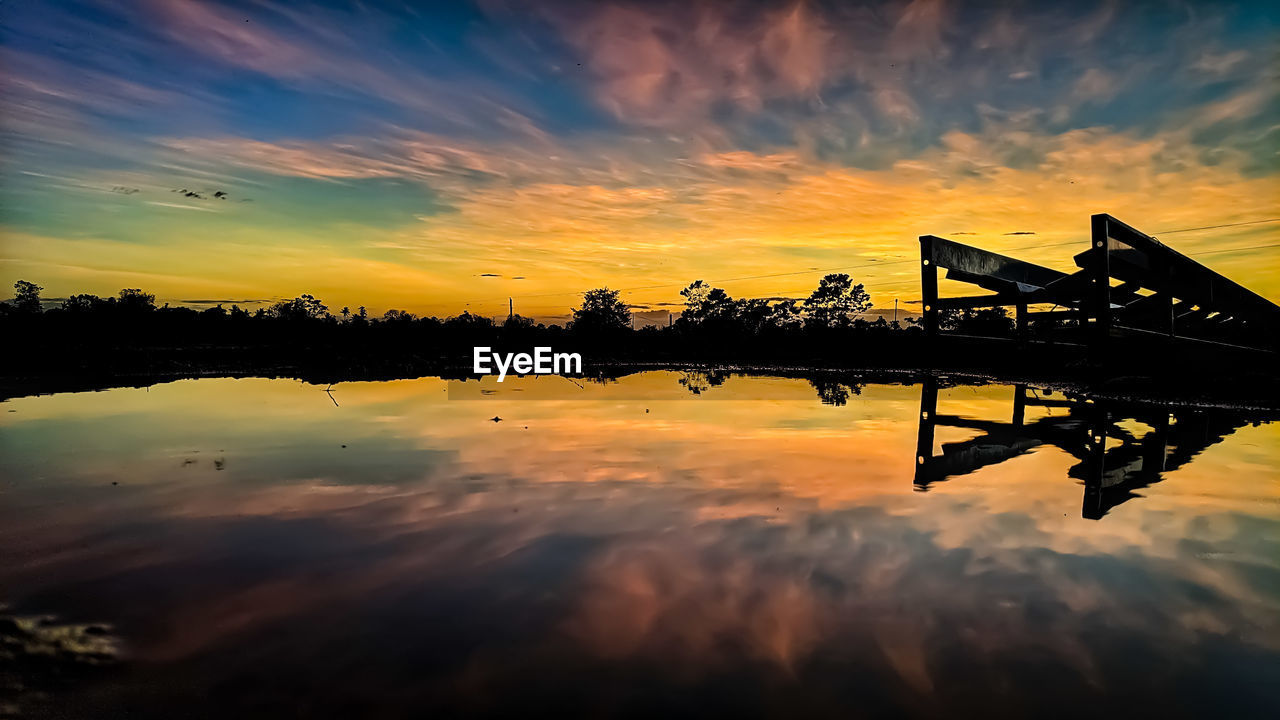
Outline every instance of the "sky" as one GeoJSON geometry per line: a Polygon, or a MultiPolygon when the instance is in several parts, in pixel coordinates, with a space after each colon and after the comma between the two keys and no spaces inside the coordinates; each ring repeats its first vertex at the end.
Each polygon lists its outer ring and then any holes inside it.
{"type": "Polygon", "coordinates": [[[679,308],[679,288],[700,278],[745,297],[804,297],[827,270],[849,272],[882,308],[918,301],[918,235],[935,234],[1065,270],[1087,243],[1090,213],[1108,212],[1270,298],[1280,300],[1280,247],[1280,223],[1257,222],[1280,217],[1280,6],[1273,2],[697,2],[290,3],[171,0],[51,2],[7,0],[0,10],[0,282],[35,281],[48,297],[140,287],[175,305],[259,304],[311,292],[329,305],[445,316],[467,311],[505,316],[510,296],[518,313],[553,321],[564,317],[584,290],[608,284],[648,318],[679,308]]]}

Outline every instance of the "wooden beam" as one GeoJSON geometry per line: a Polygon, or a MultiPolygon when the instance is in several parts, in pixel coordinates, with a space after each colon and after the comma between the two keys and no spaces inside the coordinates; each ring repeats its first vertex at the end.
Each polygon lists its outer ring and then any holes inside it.
{"type": "Polygon", "coordinates": [[[941,267],[977,276],[983,276],[1010,283],[1025,285],[1027,291],[1041,288],[1068,275],[1063,272],[934,236],[924,236],[930,238],[935,264],[941,267]]]}
{"type": "MultiPolygon", "coordinates": [[[[1127,281],[1141,282],[1142,286],[1154,290],[1168,292],[1177,297],[1214,310],[1233,310],[1242,315],[1247,315],[1274,327],[1280,323],[1280,307],[1224,276],[1109,215],[1104,214],[1093,217],[1104,218],[1111,276],[1127,281]]],[[[1098,239],[1094,236],[1095,249],[1098,239]]]]}
{"type": "Polygon", "coordinates": [[[937,315],[938,308],[937,303],[937,266],[935,261],[934,242],[942,239],[929,235],[919,237],[921,256],[921,282],[923,314],[922,318],[926,336],[931,338],[937,335],[938,330],[937,315]]]}
{"type": "Polygon", "coordinates": [[[1091,314],[1093,319],[1095,343],[1099,350],[1104,348],[1110,336],[1111,317],[1110,298],[1110,274],[1108,245],[1110,216],[1104,214],[1096,214],[1091,217],[1091,287],[1089,293],[1091,314]]]}

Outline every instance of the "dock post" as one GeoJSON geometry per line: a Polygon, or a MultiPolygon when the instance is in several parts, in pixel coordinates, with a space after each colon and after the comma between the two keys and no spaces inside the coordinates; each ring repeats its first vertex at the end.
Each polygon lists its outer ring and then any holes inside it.
{"type": "Polygon", "coordinates": [[[1092,258],[1091,267],[1092,273],[1089,305],[1094,325],[1092,343],[1096,358],[1100,361],[1105,360],[1105,355],[1111,332],[1111,319],[1109,251],[1109,216],[1105,214],[1096,214],[1091,217],[1091,248],[1092,258]]]}
{"type": "Polygon", "coordinates": [[[933,235],[920,236],[921,264],[922,316],[926,337],[932,339],[936,337],[938,332],[937,313],[937,269],[933,253],[933,235]]]}
{"type": "Polygon", "coordinates": [[[1100,520],[1106,513],[1104,498],[1106,475],[1107,434],[1110,427],[1110,415],[1105,406],[1098,404],[1093,407],[1092,417],[1086,442],[1088,446],[1085,455],[1085,473],[1084,484],[1085,488],[1082,507],[1082,519],[1100,520]]]}
{"type": "Polygon", "coordinates": [[[914,484],[917,488],[926,488],[932,479],[928,467],[933,458],[933,448],[936,419],[937,395],[937,380],[931,375],[922,380],[917,444],[915,461],[914,484]]]}

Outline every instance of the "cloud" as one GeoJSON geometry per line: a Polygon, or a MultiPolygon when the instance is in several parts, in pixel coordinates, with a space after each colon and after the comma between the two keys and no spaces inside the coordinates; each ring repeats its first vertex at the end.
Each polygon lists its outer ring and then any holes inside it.
{"type": "Polygon", "coordinates": [[[230,119],[242,121],[278,102],[278,98],[261,94],[247,104],[226,89],[228,81],[243,87],[245,77],[260,76],[275,80],[307,104],[355,118],[365,113],[372,97],[386,106],[412,110],[416,119],[442,128],[518,127],[531,104],[506,91],[490,77],[442,57],[433,43],[387,45],[388,28],[413,20],[410,10],[388,6],[315,7],[303,14],[282,3],[263,2],[240,8],[192,0],[164,0],[123,4],[90,1],[91,11],[72,18],[69,11],[44,15],[21,13],[14,19],[44,53],[4,51],[15,77],[5,83],[62,103],[106,114],[143,117],[151,123],[188,121],[205,128],[219,126],[230,119]],[[466,81],[442,80],[439,71],[448,63],[466,81]],[[75,45],[79,52],[64,52],[61,48],[75,45]]]}
{"type": "Polygon", "coordinates": [[[1213,75],[1223,75],[1230,71],[1248,58],[1249,54],[1246,50],[1237,50],[1223,53],[1204,52],[1192,65],[1192,69],[1213,75]]]}
{"type": "Polygon", "coordinates": [[[1244,90],[1219,101],[1199,106],[1190,113],[1191,126],[1197,129],[1202,129],[1224,122],[1243,122],[1274,106],[1274,102],[1280,97],[1280,91],[1273,87],[1244,90]]]}
{"type": "Polygon", "coordinates": [[[914,0],[904,8],[894,25],[889,41],[889,56],[899,61],[907,61],[919,58],[941,59],[948,54],[948,46],[943,40],[943,31],[946,20],[946,3],[942,0],[914,0]]]}
{"type": "Polygon", "coordinates": [[[1119,90],[1118,82],[1115,76],[1108,72],[1099,68],[1089,68],[1076,82],[1072,90],[1071,98],[1078,102],[1102,102],[1112,99],[1119,90]]]}
{"type": "MultiPolygon", "coordinates": [[[[420,181],[445,195],[450,211],[420,217],[417,225],[397,228],[373,241],[407,263],[444,261],[471,274],[493,273],[494,263],[509,266],[500,274],[525,276],[530,266],[540,270],[529,292],[569,287],[670,285],[700,275],[728,277],[757,275],[762,264],[791,268],[797,262],[790,249],[805,248],[807,262],[829,267],[911,257],[915,237],[959,226],[994,239],[983,247],[1013,252],[1034,262],[1065,250],[1029,251],[1000,239],[1034,232],[1006,228],[1032,225],[1048,244],[1081,237],[1091,212],[1109,212],[1150,231],[1250,217],[1269,211],[1275,179],[1240,175],[1246,155],[1226,151],[1216,166],[1202,165],[1186,131],[1144,138],[1099,128],[1052,134],[1021,129],[1024,117],[994,115],[981,133],[949,132],[942,144],[878,170],[850,168],[797,152],[699,151],[679,143],[643,152],[585,141],[553,147],[558,164],[537,163],[537,152],[517,145],[443,145],[444,139],[419,134],[284,145],[231,139],[165,141],[165,147],[181,148],[190,162],[234,162],[238,169],[344,180],[363,176],[398,177],[420,181]]],[[[861,268],[854,274],[872,280],[872,296],[914,296],[917,280],[908,267],[887,264],[884,270],[861,268]]],[[[729,289],[739,296],[807,294],[812,279],[740,282],[729,289]]],[[[668,299],[670,289],[631,294],[626,299],[650,304],[668,299]]],[[[534,316],[568,301],[549,300],[525,311],[534,316]]],[[[456,310],[441,296],[432,312],[456,310]]]]}
{"type": "Polygon", "coordinates": [[[170,208],[206,212],[219,212],[214,208],[197,206],[178,203],[174,203],[157,201],[143,201],[148,205],[170,208]]]}
{"type": "Polygon", "coordinates": [[[835,36],[821,15],[803,2],[757,14],[728,12],[728,7],[696,3],[683,8],[647,6],[642,4],[605,3],[581,6],[553,16],[568,40],[585,56],[585,65],[597,82],[597,101],[619,118],[643,124],[665,125],[703,116],[722,103],[750,111],[760,109],[765,101],[775,98],[816,98],[832,66],[835,36]]]}
{"type": "MultiPolygon", "coordinates": [[[[833,3],[483,3],[465,28],[427,10],[354,5],[298,11],[273,1],[238,7],[182,1],[109,5],[90,0],[97,13],[17,14],[22,31],[1,53],[6,69],[0,116],[6,135],[6,226],[44,236],[130,239],[151,254],[146,271],[217,236],[279,248],[288,258],[279,278],[307,268],[309,241],[318,268],[348,257],[360,268],[390,268],[403,283],[419,310],[456,311],[446,294],[468,297],[465,280],[492,269],[533,279],[521,282],[531,295],[610,282],[619,286],[670,285],[686,278],[760,275],[762,267],[831,267],[910,256],[914,236],[960,226],[1002,244],[1007,227],[1034,227],[1047,242],[1074,237],[1088,212],[1110,211],[1146,229],[1203,225],[1270,212],[1276,183],[1273,71],[1256,40],[1234,34],[1230,8],[1201,8],[1195,16],[1107,3],[1088,13],[1064,4],[1016,8],[920,1],[864,5],[833,3]],[[255,204],[221,203],[221,216],[183,212],[209,203],[146,205],[145,200],[182,185],[252,193],[255,204]],[[1115,44],[1108,30],[1156,23],[1167,29],[1115,44]],[[78,38],[77,52],[65,51],[59,32],[78,38]],[[140,189],[135,196],[110,196],[114,185],[140,189]]],[[[913,293],[912,273],[896,266],[864,271],[879,293],[913,293]]],[[[736,295],[792,295],[805,288],[777,280],[741,283],[736,295]]],[[[1274,270],[1257,263],[1244,279],[1267,294],[1280,284],[1274,270]]],[[[83,266],[34,251],[42,267],[83,266]]],[[[210,290],[267,295],[276,287],[210,290]]],[[[670,300],[660,289],[628,301],[670,300]]],[[[547,315],[564,311],[561,300],[547,300],[547,315]]]]}
{"type": "Polygon", "coordinates": [[[253,23],[242,14],[226,11],[209,4],[186,0],[164,0],[155,4],[160,27],[174,39],[214,59],[277,77],[286,78],[326,75],[340,79],[348,74],[322,56],[257,23],[253,23]]]}
{"type": "MultiPolygon", "coordinates": [[[[443,609],[471,607],[511,664],[437,645],[448,687],[503,687],[565,653],[612,671],[638,668],[681,686],[753,671],[796,688],[837,688],[860,700],[896,693],[918,701],[923,691],[972,698],[973,677],[1009,677],[1034,654],[1038,670],[1099,695],[1127,689],[1128,678],[1104,671],[1118,646],[1161,682],[1227,653],[1275,652],[1274,598],[1257,580],[1273,563],[1275,521],[1243,518],[1230,499],[1188,508],[1157,493],[1101,524],[1078,518],[1079,489],[1064,476],[1072,459],[1054,451],[1027,454],[1006,475],[1055,479],[1007,492],[975,475],[922,502],[900,480],[911,475],[918,388],[868,385],[862,402],[835,413],[814,411],[813,389],[804,380],[734,378],[721,390],[773,400],[744,415],[737,403],[704,403],[685,413],[613,402],[515,403],[531,431],[496,442],[468,403],[444,402],[439,379],[341,385],[342,417],[310,412],[320,387],[254,379],[172,384],[81,399],[74,417],[40,415],[47,398],[19,401],[11,463],[39,457],[69,489],[102,485],[102,466],[127,468],[136,533],[120,533],[120,507],[91,503],[65,509],[59,523],[21,513],[0,531],[32,548],[9,571],[14,581],[40,595],[114,588],[115,606],[155,624],[131,649],[140,658],[202,667],[232,639],[278,667],[312,667],[316,654],[294,642],[272,642],[290,622],[342,616],[329,638],[351,657],[370,658],[416,622],[368,623],[367,617],[438,617],[443,609]],[[138,437],[172,446],[189,439],[193,428],[207,428],[237,452],[221,473],[201,462],[176,482],[171,455],[138,451],[138,437]],[[83,426],[110,432],[104,464],[46,450],[83,426]],[[171,582],[185,591],[136,602],[158,578],[185,580],[253,560],[265,573],[230,574],[226,583],[171,582]],[[281,552],[263,554],[258,544],[228,542],[249,532],[276,540],[281,552]],[[1241,553],[1207,559],[1199,550],[1226,542],[1241,553]],[[93,554],[55,552],[88,537],[93,554]],[[268,400],[259,414],[242,413],[249,397],[268,400]],[[383,472],[347,454],[383,458],[383,472]],[[661,446],[667,463],[643,461],[661,446]],[[280,442],[251,442],[271,430],[280,442]],[[950,662],[958,656],[970,660],[961,673],[950,662]],[[476,596],[495,604],[474,609],[476,596]]],[[[675,373],[647,373],[610,386],[574,387],[581,399],[682,392],[675,373]]],[[[952,399],[980,418],[1008,412],[1008,388],[959,388],[952,399]]],[[[1216,477],[1190,466],[1179,479],[1191,492],[1214,487],[1216,477]]],[[[1274,456],[1266,427],[1236,443],[1274,456]]],[[[1035,702],[1042,687],[1012,684],[1014,702],[1035,702]]],[[[42,488],[21,481],[11,490],[20,499],[42,488]]],[[[357,681],[382,669],[346,667],[357,681]]],[[[530,379],[518,385],[528,394],[548,386],[530,379]]]]}
{"type": "Polygon", "coordinates": [[[186,299],[175,301],[181,304],[198,305],[210,305],[229,304],[252,305],[269,303],[275,300],[268,298],[227,298],[225,299],[186,299]]]}

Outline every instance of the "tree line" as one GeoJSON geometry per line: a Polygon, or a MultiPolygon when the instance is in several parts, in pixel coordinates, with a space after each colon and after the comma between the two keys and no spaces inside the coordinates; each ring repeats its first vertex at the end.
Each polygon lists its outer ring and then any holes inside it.
{"type": "MultiPolygon", "coordinates": [[[[540,324],[519,315],[510,315],[504,322],[466,312],[446,318],[422,317],[392,308],[379,317],[371,317],[363,305],[353,311],[347,306],[335,312],[313,295],[305,294],[250,311],[233,304],[227,309],[220,303],[202,310],[184,307],[157,306],[155,295],[136,288],[122,289],[114,298],[87,294],[72,295],[53,308],[45,308],[41,286],[22,279],[14,284],[15,298],[0,304],[0,320],[14,320],[36,316],[55,318],[61,316],[138,320],[152,313],[169,314],[191,320],[271,321],[275,322],[399,326],[416,323],[445,326],[536,327],[540,324]]],[[[837,273],[825,275],[807,299],[732,298],[727,292],[698,279],[680,291],[684,306],[671,329],[716,334],[754,335],[770,331],[827,331],[887,324],[901,331],[917,323],[909,317],[905,324],[889,323],[882,318],[870,322],[861,316],[872,308],[871,298],[861,283],[855,284],[847,274],[837,273]]],[[[621,299],[619,291],[603,287],[585,292],[564,329],[588,336],[633,330],[631,308],[621,299]]],[[[982,330],[995,335],[1007,335],[1013,331],[1013,322],[1004,308],[976,310],[943,310],[939,325],[946,330],[982,330]]]]}
{"type": "MultiPolygon", "coordinates": [[[[177,363],[185,367],[321,366],[396,369],[461,364],[476,344],[524,351],[534,344],[588,352],[593,358],[618,361],[700,361],[822,364],[828,358],[867,360],[911,351],[921,330],[912,319],[902,323],[866,318],[873,301],[863,285],[842,273],[825,275],[810,295],[802,299],[737,298],[699,279],[680,291],[684,306],[672,324],[632,329],[632,310],[615,290],[604,287],[585,292],[565,325],[546,324],[515,314],[500,320],[467,312],[445,318],[423,317],[396,308],[372,317],[364,307],[332,309],[309,293],[251,310],[219,304],[203,309],[157,305],[155,295],[138,288],[122,289],[115,297],[75,294],[53,306],[41,297],[42,287],[28,281],[17,281],[13,300],[0,303],[0,327],[25,350],[6,359],[10,366],[83,368],[99,365],[177,363]]],[[[1011,337],[1014,324],[1003,309],[944,312],[940,324],[945,329],[1011,337]]]]}

